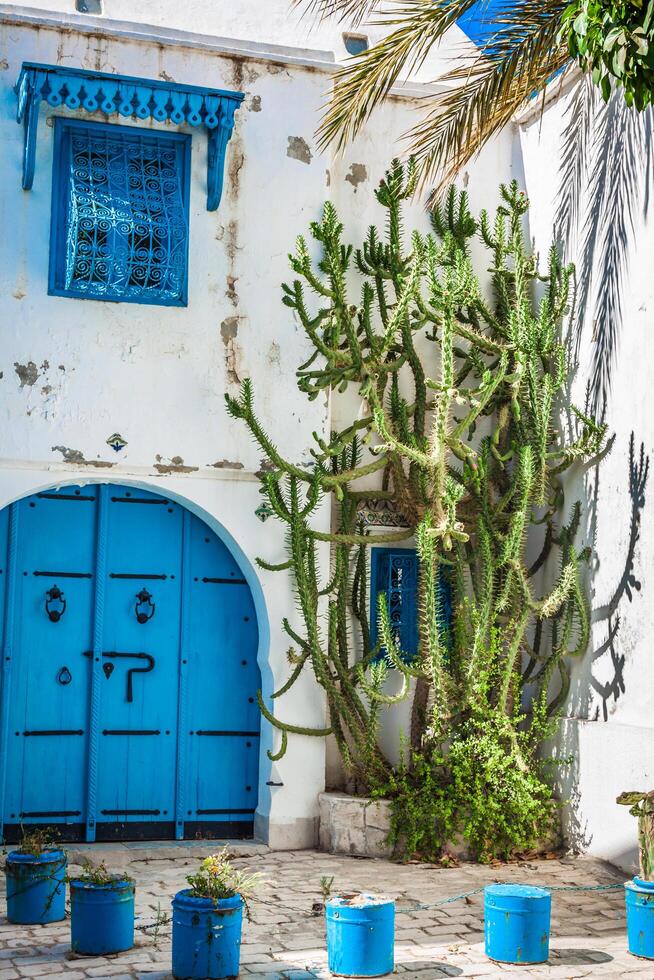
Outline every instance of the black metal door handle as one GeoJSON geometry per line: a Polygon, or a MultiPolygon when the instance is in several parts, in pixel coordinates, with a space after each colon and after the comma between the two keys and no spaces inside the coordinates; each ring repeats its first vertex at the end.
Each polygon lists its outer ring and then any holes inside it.
{"type": "MultiPolygon", "coordinates": [[[[155,658],[150,654],[143,652],[133,652],[103,651],[102,656],[107,659],[137,659],[147,661],[147,665],[143,667],[132,667],[127,672],[127,702],[133,703],[133,674],[150,672],[155,667],[155,658]]],[[[92,651],[85,651],[83,655],[89,657],[93,656],[92,651]]]]}

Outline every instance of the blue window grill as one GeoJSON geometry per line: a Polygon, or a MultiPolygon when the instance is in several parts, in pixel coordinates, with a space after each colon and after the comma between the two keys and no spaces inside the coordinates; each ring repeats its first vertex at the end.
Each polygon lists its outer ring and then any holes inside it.
{"type": "Polygon", "coordinates": [[[182,306],[187,304],[190,153],[190,135],[144,132],[132,127],[80,122],[56,117],[49,293],[82,298],[182,306]]]}
{"type": "MultiPolygon", "coordinates": [[[[378,547],[371,549],[371,642],[373,646],[378,642],[378,603],[380,594],[385,593],[392,631],[407,662],[411,661],[418,655],[418,590],[419,568],[417,552],[412,549],[391,549],[378,547]]],[[[449,646],[452,610],[451,605],[451,586],[442,574],[439,581],[439,601],[443,623],[444,641],[449,646]]]]}

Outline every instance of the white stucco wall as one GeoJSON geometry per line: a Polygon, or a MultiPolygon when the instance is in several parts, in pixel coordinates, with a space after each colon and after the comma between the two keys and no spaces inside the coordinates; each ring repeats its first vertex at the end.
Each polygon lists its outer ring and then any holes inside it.
{"type": "MultiPolygon", "coordinates": [[[[141,486],[179,498],[232,543],[251,583],[260,618],[260,663],[266,696],[288,679],[287,638],[281,628],[282,617],[297,618],[289,576],[257,570],[254,558],[283,561],[283,529],[273,519],[262,525],[255,517],[261,455],[241,424],[228,419],[223,392],[237,393],[239,378],[252,377],[258,415],[283,452],[296,462],[303,460],[314,430],[323,432],[329,421],[325,399],[309,402],[297,391],[294,372],[309,348],[289,310],[280,303],[280,283],[289,277],[287,253],[329,196],[336,203],[351,240],[361,241],[370,222],[383,220],[372,193],[410,121],[416,102],[396,97],[377,113],[370,129],[338,160],[316,148],[314,131],[331,82],[334,52],[315,49],[262,50],[271,44],[308,43],[288,29],[277,0],[265,18],[254,16],[219,20],[227,6],[208,3],[147,5],[147,20],[157,9],[168,33],[153,40],[144,26],[70,15],[63,3],[41,3],[48,13],[26,13],[13,4],[0,4],[0,228],[0,505],[49,486],[107,480],[141,486]],[[223,200],[216,214],[206,211],[206,137],[201,130],[179,129],[193,133],[190,220],[189,302],[187,309],[78,300],[47,295],[52,154],[52,114],[76,114],[41,106],[33,190],[20,190],[23,131],[16,123],[14,85],[23,60],[244,91],[246,95],[228,150],[223,200]],[[118,454],[105,441],[117,431],[128,443],[118,454]],[[208,33],[200,38],[174,31],[178,27],[208,33]],[[230,35],[225,44],[210,36],[211,31],[230,35]]],[[[291,737],[286,758],[271,765],[265,751],[279,741],[264,721],[256,831],[277,847],[299,847],[314,844],[319,793],[325,786],[325,742],[319,738],[291,737]]],[[[275,708],[293,724],[324,725],[324,701],[309,672],[275,708]]],[[[510,140],[502,140],[486,152],[471,176],[475,205],[493,202],[499,177],[510,167],[510,140]]],[[[130,5],[113,0],[104,11],[119,18],[134,16],[130,5]]],[[[420,200],[407,209],[411,226],[427,223],[420,200]]],[[[329,527],[329,513],[322,511],[320,527],[329,527]]],[[[326,36],[310,42],[331,44],[326,36]]]]}
{"type": "MultiPolygon", "coordinates": [[[[378,16],[370,17],[371,23],[351,24],[348,19],[320,18],[307,0],[297,4],[294,0],[265,0],[265,9],[260,0],[240,0],[212,2],[205,0],[188,0],[183,5],[174,0],[153,0],[136,4],[129,0],[102,0],[100,15],[78,14],[75,0],[31,0],[22,4],[7,2],[0,4],[0,9],[23,9],[52,14],[71,23],[79,22],[98,25],[101,29],[108,22],[117,21],[166,30],[173,29],[196,33],[199,37],[232,39],[242,44],[269,46],[285,46],[320,53],[336,62],[344,62],[350,57],[345,47],[343,35],[349,33],[365,37],[371,47],[391,31],[394,27],[381,25],[378,16]]],[[[414,66],[410,75],[414,81],[432,81],[451,66],[452,59],[476,55],[476,50],[463,31],[454,25],[438,48],[434,48],[420,66],[414,66]]]]}
{"type": "MultiPolygon", "coordinates": [[[[650,630],[651,589],[654,584],[654,520],[646,471],[654,440],[654,425],[648,397],[652,374],[651,333],[654,299],[651,257],[654,252],[654,226],[647,209],[653,181],[648,162],[651,119],[621,112],[621,103],[608,111],[599,107],[590,121],[586,146],[603,145],[603,152],[575,153],[580,166],[579,194],[573,181],[564,181],[580,218],[578,235],[566,234],[567,254],[577,262],[581,285],[591,282],[588,297],[579,289],[582,302],[573,341],[578,347],[579,364],[571,400],[583,409],[586,389],[598,360],[611,365],[605,420],[615,437],[614,449],[598,468],[572,474],[566,485],[566,510],[579,498],[586,508],[580,543],[594,544],[595,556],[588,576],[593,622],[590,650],[573,666],[572,687],[562,731],[561,755],[575,755],[574,765],[563,770],[562,796],[569,801],[566,822],[571,843],[632,870],[636,859],[636,825],[627,808],[615,806],[615,798],[622,790],[651,789],[654,775],[654,693],[650,630]],[[622,298],[622,318],[617,305],[602,306],[617,280],[622,298]],[[616,334],[611,361],[604,349],[610,331],[616,334]],[[595,241],[595,258],[588,265],[584,258],[595,241]]],[[[564,163],[561,150],[567,124],[583,146],[584,125],[575,85],[545,110],[524,118],[519,131],[527,192],[531,200],[530,222],[537,249],[546,253],[557,217],[566,213],[560,186],[564,163]]]]}

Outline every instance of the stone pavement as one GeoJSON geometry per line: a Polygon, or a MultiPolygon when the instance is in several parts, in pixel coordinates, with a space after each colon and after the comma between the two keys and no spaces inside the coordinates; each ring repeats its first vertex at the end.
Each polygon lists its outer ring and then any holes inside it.
{"type": "MultiPolygon", "coordinates": [[[[333,891],[372,890],[394,896],[402,910],[396,917],[396,971],[400,980],[433,980],[444,977],[483,978],[499,977],[512,980],[596,977],[654,979],[654,962],[634,958],[626,952],[623,890],[586,892],[564,891],[553,893],[551,958],[549,964],[530,968],[503,966],[489,961],[483,953],[483,896],[479,894],[435,909],[415,910],[416,903],[431,903],[501,880],[548,886],[615,883],[624,880],[615,869],[589,858],[567,858],[490,867],[468,864],[446,870],[428,865],[399,865],[382,860],[352,858],[310,851],[272,852],[251,844],[249,856],[235,862],[263,872],[268,879],[258,901],[252,902],[252,920],[244,925],[241,974],[251,980],[309,980],[327,977],[323,916],[311,908],[320,898],[320,877],[334,876],[333,891]]],[[[22,928],[7,923],[2,902],[0,916],[0,980],[55,977],[59,980],[85,980],[98,977],[119,980],[168,980],[170,973],[170,900],[203,855],[216,846],[205,842],[203,847],[182,849],[178,858],[171,857],[171,846],[135,850],[135,860],[125,864],[126,847],[102,850],[110,866],[127,868],[137,883],[137,944],[133,950],[113,956],[89,958],[71,956],[68,922],[22,928]]],[[[70,856],[79,859],[80,848],[72,847],[70,856]]],[[[249,853],[247,844],[238,853],[249,853]]]]}

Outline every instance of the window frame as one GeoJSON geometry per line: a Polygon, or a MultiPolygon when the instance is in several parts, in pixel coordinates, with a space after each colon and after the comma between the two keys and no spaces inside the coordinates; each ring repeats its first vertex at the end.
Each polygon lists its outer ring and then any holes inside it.
{"type": "Polygon", "coordinates": [[[190,224],[191,150],[192,142],[191,134],[168,132],[148,128],[74,119],[54,115],[54,128],[48,294],[72,299],[116,303],[134,303],[145,305],[188,307],[190,224]],[[187,230],[184,255],[185,261],[185,270],[181,294],[179,298],[150,294],[145,289],[141,294],[111,295],[91,289],[80,292],[65,287],[66,251],[66,240],[70,195],[70,153],[72,134],[79,131],[109,132],[113,135],[146,138],[176,144],[182,148],[178,158],[181,169],[180,180],[187,230]]]}

